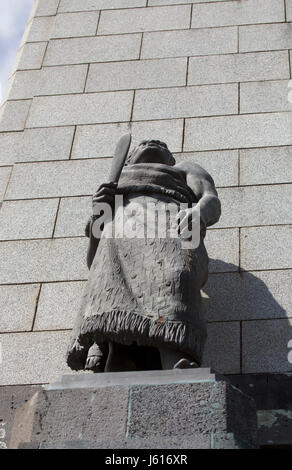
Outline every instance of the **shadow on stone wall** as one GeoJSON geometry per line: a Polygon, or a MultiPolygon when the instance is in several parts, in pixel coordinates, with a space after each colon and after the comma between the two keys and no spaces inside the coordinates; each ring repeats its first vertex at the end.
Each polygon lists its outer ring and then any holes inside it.
{"type": "Polygon", "coordinates": [[[209,348],[208,357],[209,362],[214,368],[219,362],[218,358],[225,363],[218,369],[224,373],[275,373],[292,371],[292,318],[289,322],[287,309],[289,288],[289,271],[283,271],[239,272],[239,268],[235,265],[218,260],[209,260],[218,272],[209,275],[208,281],[203,290],[203,307],[213,337],[214,345],[207,344],[209,348]],[[228,369],[228,361],[235,363],[235,357],[231,357],[232,353],[239,355],[237,350],[241,348],[240,369],[236,371],[235,365],[228,369]],[[225,349],[224,362],[222,356],[222,349],[225,349]],[[231,339],[230,335],[235,335],[231,339]]]}

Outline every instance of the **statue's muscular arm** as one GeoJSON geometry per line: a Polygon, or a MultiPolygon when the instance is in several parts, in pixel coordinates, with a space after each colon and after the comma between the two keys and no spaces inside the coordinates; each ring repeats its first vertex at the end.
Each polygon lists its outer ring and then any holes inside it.
{"type": "Polygon", "coordinates": [[[200,216],[203,223],[206,227],[213,225],[219,220],[221,213],[221,204],[212,177],[202,167],[195,163],[189,162],[182,162],[174,166],[177,168],[185,172],[187,184],[193,191],[199,200],[198,204],[196,206],[196,210],[200,209],[200,216]]]}

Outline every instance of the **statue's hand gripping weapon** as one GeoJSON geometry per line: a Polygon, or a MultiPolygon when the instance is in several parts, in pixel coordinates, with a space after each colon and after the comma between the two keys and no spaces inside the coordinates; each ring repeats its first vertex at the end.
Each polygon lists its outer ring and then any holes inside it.
{"type": "MultiPolygon", "coordinates": [[[[130,133],[128,133],[121,137],[116,147],[114,155],[112,162],[110,174],[109,179],[110,183],[114,183],[118,184],[119,179],[121,174],[128,154],[131,143],[132,137],[130,133]]],[[[87,236],[91,238],[93,236],[92,231],[92,224],[101,216],[93,216],[89,221],[86,227],[85,232],[87,236]]]]}

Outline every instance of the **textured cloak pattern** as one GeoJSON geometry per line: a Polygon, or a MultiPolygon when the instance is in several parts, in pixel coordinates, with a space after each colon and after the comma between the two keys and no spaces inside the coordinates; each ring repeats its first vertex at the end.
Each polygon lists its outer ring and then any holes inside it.
{"type": "MultiPolygon", "coordinates": [[[[89,276],[82,302],[78,320],[73,331],[72,341],[68,352],[67,363],[74,370],[84,369],[88,350],[94,342],[101,343],[112,341],[128,345],[135,342],[139,345],[159,347],[163,345],[179,350],[193,357],[196,362],[200,364],[206,336],[206,327],[200,311],[201,297],[200,290],[207,278],[208,268],[208,257],[202,239],[198,249],[183,249],[181,240],[177,238],[173,239],[157,238],[148,239],[144,238],[107,238],[103,237],[100,242],[89,276]]],[[[158,204],[162,202],[154,197],[137,194],[128,195],[126,203],[126,219],[143,226],[143,222],[137,213],[137,203],[144,208],[149,202],[158,204]]],[[[121,213],[117,212],[115,222],[119,224],[121,213]]],[[[173,203],[174,199],[164,198],[173,203]]]]}

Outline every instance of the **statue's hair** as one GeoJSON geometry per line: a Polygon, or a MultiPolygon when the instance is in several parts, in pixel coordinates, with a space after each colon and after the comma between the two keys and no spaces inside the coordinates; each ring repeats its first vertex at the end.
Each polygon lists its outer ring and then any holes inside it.
{"type": "Polygon", "coordinates": [[[141,141],[139,145],[134,148],[128,156],[126,160],[125,166],[130,165],[131,163],[132,158],[135,153],[137,149],[141,144],[154,143],[158,144],[159,145],[165,149],[165,150],[174,161],[173,165],[175,162],[174,158],[172,154],[168,148],[167,144],[163,142],[158,140],[148,139],[149,140],[145,140],[141,141]]]}

